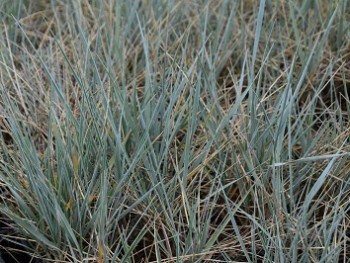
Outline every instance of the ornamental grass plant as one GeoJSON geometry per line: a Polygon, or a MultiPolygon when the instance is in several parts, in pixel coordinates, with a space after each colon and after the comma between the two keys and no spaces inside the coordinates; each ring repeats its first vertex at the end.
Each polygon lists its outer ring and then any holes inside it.
{"type": "Polygon", "coordinates": [[[350,3],[346,0],[271,0],[249,1],[219,0],[140,0],[128,1],[106,0],[1,0],[0,5],[0,254],[22,251],[40,262],[158,262],[324,262],[348,262],[350,257],[350,158],[349,134],[350,100],[350,3]]]}

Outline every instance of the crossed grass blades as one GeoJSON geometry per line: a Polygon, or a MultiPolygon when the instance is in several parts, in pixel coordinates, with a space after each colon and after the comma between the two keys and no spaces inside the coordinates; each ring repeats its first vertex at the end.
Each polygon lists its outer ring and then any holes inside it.
{"type": "Polygon", "coordinates": [[[1,227],[1,251],[15,252],[15,244],[26,244],[21,251],[45,262],[346,262],[348,257],[349,209],[349,104],[350,55],[349,37],[350,16],[348,0],[238,1],[225,0],[213,1],[136,1],[88,0],[74,1],[4,1],[0,2],[1,17],[0,52],[0,196],[1,222],[7,228],[1,227]]]}

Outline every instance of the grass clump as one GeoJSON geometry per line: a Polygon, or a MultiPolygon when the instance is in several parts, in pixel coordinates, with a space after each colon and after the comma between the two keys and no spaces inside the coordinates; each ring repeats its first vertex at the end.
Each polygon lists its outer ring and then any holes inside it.
{"type": "Polygon", "coordinates": [[[3,233],[2,238],[13,244],[25,239],[28,252],[46,262],[346,262],[348,254],[349,224],[349,96],[348,92],[350,75],[349,52],[349,5],[346,0],[328,1],[237,1],[107,1],[23,1],[3,1],[0,34],[0,200],[1,222],[6,222],[14,234],[3,233]]]}

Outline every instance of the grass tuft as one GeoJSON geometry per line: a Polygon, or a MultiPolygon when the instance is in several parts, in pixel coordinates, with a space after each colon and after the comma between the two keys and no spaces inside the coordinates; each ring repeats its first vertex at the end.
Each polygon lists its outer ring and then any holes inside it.
{"type": "Polygon", "coordinates": [[[350,176],[349,157],[350,11],[347,0],[328,1],[324,0],[272,1],[186,1],[182,0],[122,1],[49,1],[5,1],[0,2],[0,155],[0,251],[16,252],[14,244],[22,244],[20,249],[43,262],[331,262],[345,262],[349,256],[349,206],[350,176]]]}

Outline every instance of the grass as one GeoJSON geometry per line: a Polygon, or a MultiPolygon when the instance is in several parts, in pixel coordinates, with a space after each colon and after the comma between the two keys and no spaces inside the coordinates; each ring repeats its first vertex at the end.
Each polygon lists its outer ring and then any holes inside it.
{"type": "Polygon", "coordinates": [[[350,191],[349,141],[350,33],[350,7],[348,1],[304,0],[219,1],[149,0],[124,1],[98,0],[93,1],[1,0],[0,53],[0,203],[1,238],[12,244],[27,242],[25,251],[46,262],[334,262],[347,262],[349,257],[350,191]]]}

